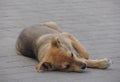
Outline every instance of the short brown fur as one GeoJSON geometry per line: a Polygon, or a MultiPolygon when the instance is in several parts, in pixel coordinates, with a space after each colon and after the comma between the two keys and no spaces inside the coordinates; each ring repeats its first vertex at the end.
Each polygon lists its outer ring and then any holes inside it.
{"type": "Polygon", "coordinates": [[[24,29],[19,36],[16,45],[16,49],[17,53],[28,57],[37,58],[39,62],[37,66],[36,65],[36,70],[39,71],[41,70],[48,71],[56,70],[70,72],[72,71],[77,72],[83,72],[87,67],[94,68],[106,69],[107,68],[110,66],[110,60],[106,59],[99,59],[93,60],[89,59],[89,56],[87,51],[75,37],[71,34],[66,32],[62,32],[62,31],[58,25],[54,22],[45,22],[47,23],[43,23],[31,26],[32,27],[26,28],[24,29]]]}

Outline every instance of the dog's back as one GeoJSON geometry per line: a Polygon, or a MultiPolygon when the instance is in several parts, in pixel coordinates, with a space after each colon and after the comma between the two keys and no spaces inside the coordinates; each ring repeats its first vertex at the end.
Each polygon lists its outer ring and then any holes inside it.
{"type": "Polygon", "coordinates": [[[59,32],[53,29],[49,28],[48,27],[44,25],[38,25],[40,24],[36,25],[35,25],[28,28],[25,28],[21,33],[18,38],[16,45],[16,49],[18,54],[21,54],[25,56],[35,58],[35,54],[33,50],[33,42],[35,41],[42,36],[48,34],[54,34],[59,33],[59,32]]]}

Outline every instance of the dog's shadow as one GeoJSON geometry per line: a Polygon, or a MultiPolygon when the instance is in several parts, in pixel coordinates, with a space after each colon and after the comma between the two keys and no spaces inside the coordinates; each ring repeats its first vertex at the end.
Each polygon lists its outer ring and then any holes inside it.
{"type": "Polygon", "coordinates": [[[81,75],[86,74],[91,74],[93,72],[97,72],[110,71],[113,69],[111,68],[106,69],[102,69],[90,68],[86,68],[88,69],[84,72],[71,72],[59,71],[42,71],[42,69],[39,73],[49,74],[47,73],[51,74],[50,73],[54,74],[52,73],[57,74],[62,74],[60,73],[65,74],[83,74],[81,75]]]}

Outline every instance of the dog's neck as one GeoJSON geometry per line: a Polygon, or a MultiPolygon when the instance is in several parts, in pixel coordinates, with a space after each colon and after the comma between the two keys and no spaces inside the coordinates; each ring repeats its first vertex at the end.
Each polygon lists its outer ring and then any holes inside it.
{"type": "Polygon", "coordinates": [[[50,46],[50,43],[48,43],[43,45],[42,44],[41,48],[38,49],[38,53],[37,56],[39,63],[43,58],[43,57],[47,55],[49,53],[47,52],[50,46]]]}
{"type": "Polygon", "coordinates": [[[36,40],[34,47],[34,52],[39,61],[46,55],[47,55],[47,52],[46,52],[48,48],[50,45],[51,37],[54,35],[51,34],[46,35],[42,36],[36,40]]]}

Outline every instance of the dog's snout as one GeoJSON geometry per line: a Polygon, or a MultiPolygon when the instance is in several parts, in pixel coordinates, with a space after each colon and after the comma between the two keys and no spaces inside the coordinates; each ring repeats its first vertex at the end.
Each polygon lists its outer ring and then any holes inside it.
{"type": "Polygon", "coordinates": [[[83,63],[81,69],[85,69],[87,67],[85,63],[83,63]]]}

